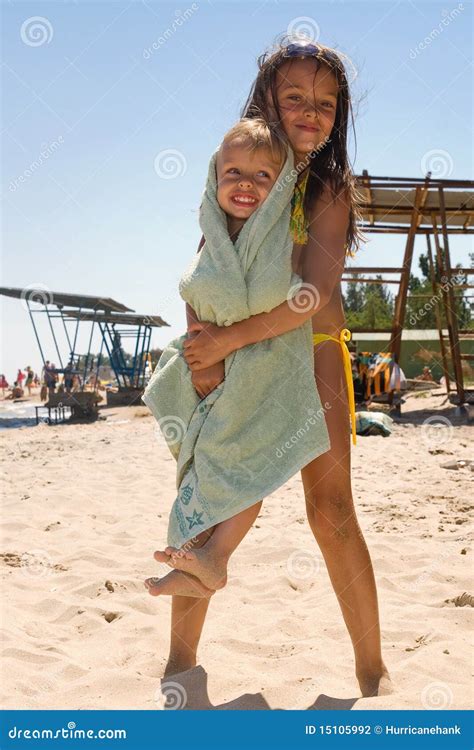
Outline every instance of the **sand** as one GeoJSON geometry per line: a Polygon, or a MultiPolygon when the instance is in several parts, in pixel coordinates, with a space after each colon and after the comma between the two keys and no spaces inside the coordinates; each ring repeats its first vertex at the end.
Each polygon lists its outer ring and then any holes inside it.
{"type": "MultiPolygon", "coordinates": [[[[257,522],[232,559],[228,586],[213,597],[199,650],[199,667],[172,679],[175,703],[194,708],[304,709],[309,708],[395,709],[466,709],[472,705],[471,650],[472,608],[447,601],[472,590],[472,551],[467,533],[473,473],[466,467],[451,471],[441,466],[448,461],[473,458],[469,443],[471,427],[461,422],[439,394],[407,398],[402,419],[390,437],[361,437],[353,453],[353,488],[358,517],[372,556],[379,595],[384,658],[393,678],[393,694],[362,699],[354,673],[353,650],[324,563],[306,521],[301,479],[299,473],[266,499],[257,522]],[[444,420],[444,427],[437,429],[429,419],[444,420]]],[[[92,424],[30,427],[0,432],[1,458],[4,469],[1,560],[3,595],[2,638],[2,708],[155,709],[163,706],[160,684],[168,650],[170,599],[149,597],[142,583],[147,576],[163,574],[151,554],[165,542],[168,511],[175,496],[175,464],[145,407],[103,409],[106,419],[92,424]]]]}

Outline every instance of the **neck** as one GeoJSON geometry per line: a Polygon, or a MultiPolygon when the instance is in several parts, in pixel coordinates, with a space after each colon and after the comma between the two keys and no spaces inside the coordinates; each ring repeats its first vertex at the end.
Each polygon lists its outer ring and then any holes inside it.
{"type": "Polygon", "coordinates": [[[300,174],[306,170],[309,166],[310,162],[309,153],[301,153],[295,152],[294,156],[295,170],[300,174]]]}
{"type": "Polygon", "coordinates": [[[246,221],[245,219],[241,219],[233,217],[228,215],[227,218],[227,227],[230,238],[234,243],[237,238],[240,231],[244,225],[246,221]]]}
{"type": "Polygon", "coordinates": [[[297,172],[297,183],[301,182],[301,181],[307,173],[308,172],[310,167],[309,163],[306,163],[306,160],[301,160],[295,167],[295,168],[297,172]]]}

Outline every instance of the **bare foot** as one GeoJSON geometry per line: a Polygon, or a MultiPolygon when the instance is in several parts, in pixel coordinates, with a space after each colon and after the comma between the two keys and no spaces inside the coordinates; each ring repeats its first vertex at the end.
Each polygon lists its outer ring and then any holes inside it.
{"type": "Polygon", "coordinates": [[[208,598],[215,592],[201,583],[201,581],[193,576],[179,571],[174,570],[162,578],[150,578],[145,580],[144,584],[152,596],[165,595],[177,595],[201,598],[208,598]]]}
{"type": "Polygon", "coordinates": [[[204,548],[193,550],[182,550],[171,547],[167,547],[164,551],[158,551],[154,553],[154,558],[160,562],[164,562],[174,568],[190,574],[196,577],[209,589],[216,590],[224,587],[227,581],[227,567],[226,560],[217,558],[204,548]]]}
{"type": "Polygon", "coordinates": [[[371,697],[388,695],[394,693],[394,687],[388,671],[385,666],[377,673],[358,673],[357,677],[363,697],[371,697]]]}

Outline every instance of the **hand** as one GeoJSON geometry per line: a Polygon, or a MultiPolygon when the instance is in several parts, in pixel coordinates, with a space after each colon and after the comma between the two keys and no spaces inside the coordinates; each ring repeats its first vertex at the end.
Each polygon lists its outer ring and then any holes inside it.
{"type": "Polygon", "coordinates": [[[207,322],[195,322],[188,329],[188,334],[192,334],[184,341],[183,347],[184,351],[184,356],[188,365],[193,372],[202,370],[212,366],[225,359],[233,350],[230,345],[229,327],[220,326],[207,322]]]}
{"type": "Polygon", "coordinates": [[[222,361],[205,369],[192,372],[191,379],[194,387],[200,398],[204,398],[211,392],[224,380],[225,374],[225,365],[223,359],[222,361]]]}

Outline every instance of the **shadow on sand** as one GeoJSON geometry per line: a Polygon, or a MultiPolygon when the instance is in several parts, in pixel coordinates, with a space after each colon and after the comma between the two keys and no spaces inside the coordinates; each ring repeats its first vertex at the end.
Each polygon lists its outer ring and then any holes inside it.
{"type": "MultiPolygon", "coordinates": [[[[250,694],[246,693],[241,695],[236,698],[225,703],[215,705],[211,703],[208,693],[208,674],[200,665],[192,669],[172,675],[161,680],[161,692],[166,699],[165,710],[174,710],[178,709],[191,710],[272,710],[261,693],[250,694]]],[[[321,693],[313,704],[308,706],[306,710],[346,710],[351,708],[361,697],[342,699],[335,698],[321,693]]],[[[280,710],[289,710],[284,705],[280,710]]]]}

